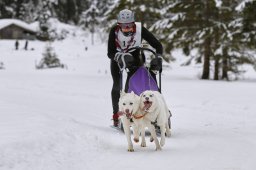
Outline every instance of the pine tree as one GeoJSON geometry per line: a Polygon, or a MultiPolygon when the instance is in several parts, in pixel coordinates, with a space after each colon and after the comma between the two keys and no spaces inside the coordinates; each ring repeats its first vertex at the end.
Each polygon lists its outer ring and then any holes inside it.
{"type": "Polygon", "coordinates": [[[243,30],[243,34],[245,41],[246,39],[247,45],[248,47],[253,48],[255,49],[256,41],[256,9],[256,1],[249,1],[245,3],[245,6],[242,12],[242,16],[243,30]]]}
{"type": "Polygon", "coordinates": [[[7,0],[1,0],[0,3],[0,17],[3,18],[15,18],[15,3],[13,1],[7,0]]]}
{"type": "Polygon", "coordinates": [[[108,23],[106,15],[107,15],[112,12],[113,7],[115,3],[115,1],[113,0],[102,0],[97,2],[96,1],[96,6],[98,10],[97,17],[98,15],[99,25],[100,27],[106,29],[104,28],[108,27],[108,23]]]}
{"type": "Polygon", "coordinates": [[[241,62],[244,63],[252,64],[253,65],[255,70],[256,70],[256,58],[254,55],[256,51],[256,10],[255,12],[256,6],[256,1],[248,1],[247,3],[246,1],[244,8],[243,8],[241,13],[242,17],[242,27],[241,32],[242,36],[241,40],[241,44],[245,44],[242,60],[241,62]]]}
{"type": "Polygon", "coordinates": [[[82,0],[76,0],[76,7],[78,15],[77,18],[79,22],[82,12],[83,12],[89,8],[90,6],[90,2],[92,1],[82,0]]]}
{"type": "Polygon", "coordinates": [[[65,12],[66,10],[65,14],[66,12],[67,21],[68,23],[72,23],[72,22],[76,23],[78,22],[76,16],[77,18],[78,13],[77,15],[76,9],[76,5],[74,0],[67,0],[66,3],[66,8],[65,12]]]}
{"type": "Polygon", "coordinates": [[[111,10],[114,3],[114,0],[105,0],[99,1],[93,0],[95,1],[91,1],[88,8],[84,10],[80,16],[80,19],[79,24],[83,29],[88,30],[92,33],[92,37],[94,33],[98,33],[97,34],[103,42],[106,38],[106,33],[108,28],[110,27],[111,23],[108,22],[106,18],[109,13],[111,10]]]}
{"type": "Polygon", "coordinates": [[[29,0],[27,3],[23,4],[25,10],[24,11],[23,20],[29,23],[33,22],[37,18],[38,12],[37,13],[38,9],[36,6],[36,5],[33,0],[29,0]]]}
{"type": "MultiPolygon", "coordinates": [[[[222,23],[217,25],[221,33],[218,45],[220,53],[220,66],[222,67],[221,71],[222,71],[221,79],[229,80],[231,78],[228,76],[232,74],[236,76],[244,71],[240,69],[240,65],[247,63],[251,64],[251,56],[245,53],[246,46],[248,45],[249,39],[244,40],[243,35],[244,29],[246,24],[241,21],[243,17],[241,15],[236,9],[236,8],[241,1],[239,0],[233,0],[232,2],[228,1],[222,1],[222,2],[219,8],[219,18],[218,23],[222,23]]],[[[248,16],[250,16],[254,13],[250,11],[248,16]]],[[[251,34],[254,31],[250,31],[251,34]]],[[[251,7],[251,3],[249,6],[251,7]]]]}
{"type": "Polygon", "coordinates": [[[0,18],[4,18],[6,13],[5,2],[4,0],[2,1],[0,1],[0,18]]]}
{"type": "Polygon", "coordinates": [[[237,43],[233,33],[237,31],[235,26],[231,23],[235,20],[236,14],[237,13],[235,10],[236,4],[234,0],[232,3],[229,1],[222,1],[221,5],[219,5],[218,10],[217,18],[216,19],[216,25],[217,31],[216,29],[215,34],[218,38],[214,40],[216,41],[214,50],[215,58],[215,73],[214,79],[217,80],[219,79],[219,70],[220,68],[216,66],[222,66],[222,72],[221,79],[225,79],[229,81],[228,72],[233,70],[231,68],[232,51],[236,51],[239,52],[239,48],[236,45],[237,43]]]}
{"type": "Polygon", "coordinates": [[[212,54],[211,48],[212,44],[214,27],[214,19],[216,15],[217,11],[216,5],[214,0],[207,0],[209,1],[201,0],[175,0],[167,4],[165,9],[166,11],[165,18],[159,21],[154,25],[154,29],[157,30],[158,34],[163,34],[162,38],[165,43],[166,48],[167,52],[175,48],[182,48],[184,53],[189,56],[191,50],[197,48],[198,50],[197,60],[201,62],[201,57],[203,57],[203,66],[202,79],[209,79],[210,73],[210,61],[212,54]]]}
{"type": "Polygon", "coordinates": [[[51,13],[51,9],[50,11],[51,4],[50,0],[42,0],[42,6],[41,13],[39,15],[39,24],[40,32],[38,34],[38,38],[42,40],[46,41],[50,39],[49,28],[50,28],[49,19],[50,18],[52,14],[51,13]]]}
{"type": "Polygon", "coordinates": [[[0,3],[0,18],[13,18],[22,20],[26,22],[30,23],[34,21],[38,15],[39,8],[38,10],[38,4],[37,0],[11,0],[13,1],[7,0],[1,0],[0,3]]]}
{"type": "Polygon", "coordinates": [[[15,12],[15,18],[23,20],[24,19],[25,9],[23,0],[15,0],[14,4],[15,8],[14,6],[15,12]]]}
{"type": "MultiPolygon", "coordinates": [[[[243,54],[243,47],[241,37],[241,21],[235,8],[239,4],[240,0],[226,1],[220,1],[210,0],[206,1],[202,0],[174,0],[168,3],[164,9],[166,11],[163,19],[154,24],[154,28],[158,34],[162,34],[162,41],[165,42],[166,52],[169,53],[172,49],[179,48],[183,49],[184,55],[190,56],[190,51],[193,49],[197,49],[198,53],[195,60],[201,62],[201,57],[203,57],[203,64],[202,79],[210,79],[210,67],[213,60],[214,64],[214,80],[225,79],[229,79],[229,73],[240,74],[239,65],[248,62],[248,57],[243,54]]],[[[247,34],[245,37],[250,35],[247,34]]],[[[249,16],[251,16],[251,11],[249,16]]]]}

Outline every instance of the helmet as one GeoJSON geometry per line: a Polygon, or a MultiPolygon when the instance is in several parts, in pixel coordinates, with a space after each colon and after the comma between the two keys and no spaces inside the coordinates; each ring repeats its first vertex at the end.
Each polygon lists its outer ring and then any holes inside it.
{"type": "Polygon", "coordinates": [[[132,10],[125,9],[123,10],[121,10],[118,15],[117,18],[117,22],[120,23],[131,23],[135,21],[134,18],[134,12],[130,11],[132,10]]]}
{"type": "Polygon", "coordinates": [[[117,21],[124,36],[129,36],[133,35],[134,32],[135,34],[136,28],[135,30],[134,16],[134,12],[131,11],[127,9],[123,9],[125,10],[120,11],[117,17],[117,21]]]}

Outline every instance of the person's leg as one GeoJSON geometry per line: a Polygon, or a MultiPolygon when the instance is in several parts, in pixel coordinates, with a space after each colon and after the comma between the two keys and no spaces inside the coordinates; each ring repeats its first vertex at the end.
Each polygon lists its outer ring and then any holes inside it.
{"type": "Polygon", "coordinates": [[[132,75],[136,72],[137,68],[133,68],[135,69],[129,69],[131,70],[127,73],[127,77],[125,85],[125,91],[127,94],[129,87],[129,81],[132,75]]]}
{"type": "Polygon", "coordinates": [[[119,70],[119,68],[116,62],[112,61],[111,62],[110,66],[111,68],[111,73],[113,81],[113,84],[111,94],[112,100],[113,116],[114,126],[118,126],[118,110],[119,112],[118,104],[120,96],[120,75],[121,77],[119,70]]]}

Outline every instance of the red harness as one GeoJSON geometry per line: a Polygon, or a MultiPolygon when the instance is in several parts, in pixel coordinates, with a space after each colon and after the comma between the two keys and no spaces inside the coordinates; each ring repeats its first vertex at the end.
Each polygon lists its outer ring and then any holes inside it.
{"type": "Polygon", "coordinates": [[[127,118],[130,119],[135,118],[136,119],[140,119],[144,117],[148,112],[148,109],[151,107],[146,106],[145,105],[142,109],[144,113],[144,114],[137,116],[138,115],[134,115],[131,113],[125,113],[127,112],[119,111],[118,114],[119,116],[126,115],[127,118]]]}

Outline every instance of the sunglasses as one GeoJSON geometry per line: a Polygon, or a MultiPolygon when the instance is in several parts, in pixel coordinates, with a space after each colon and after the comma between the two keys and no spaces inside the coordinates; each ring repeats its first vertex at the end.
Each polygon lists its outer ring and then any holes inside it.
{"type": "Polygon", "coordinates": [[[119,25],[121,28],[122,32],[129,32],[133,31],[134,23],[119,23],[119,25]]]}

